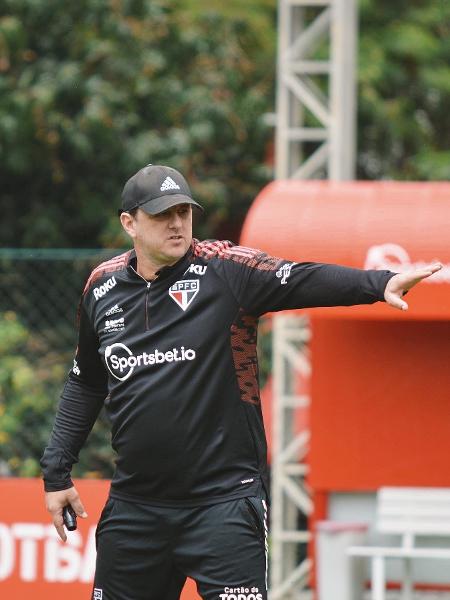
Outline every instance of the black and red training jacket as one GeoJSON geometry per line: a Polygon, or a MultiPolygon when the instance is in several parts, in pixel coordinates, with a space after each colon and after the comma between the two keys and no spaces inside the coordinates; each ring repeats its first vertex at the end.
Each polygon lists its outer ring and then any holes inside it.
{"type": "Polygon", "coordinates": [[[98,266],[88,279],[80,304],[79,339],[75,360],[62,394],[50,440],[41,461],[47,492],[72,487],[70,471],[104,403],[111,424],[113,448],[117,454],[115,472],[111,486],[111,496],[119,499],[164,506],[182,506],[210,504],[228,499],[258,494],[267,489],[266,441],[260,403],[256,346],[258,318],[265,313],[287,309],[321,306],[368,304],[384,299],[385,286],[394,273],[387,271],[362,270],[319,263],[295,263],[225,241],[198,241],[194,239],[188,253],[173,266],[163,268],[152,282],[148,282],[136,273],[136,253],[129,251],[98,266]]]}

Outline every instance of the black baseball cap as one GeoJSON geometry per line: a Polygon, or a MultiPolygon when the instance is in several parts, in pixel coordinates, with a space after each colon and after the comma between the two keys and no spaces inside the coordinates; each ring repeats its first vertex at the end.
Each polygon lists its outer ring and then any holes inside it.
{"type": "Polygon", "coordinates": [[[156,215],[178,204],[188,203],[203,211],[203,207],[193,199],[190,189],[184,177],[176,170],[167,166],[150,164],[141,169],[126,182],[122,194],[122,206],[119,210],[119,215],[123,212],[127,212],[135,208],[139,208],[151,215],[156,215]]]}

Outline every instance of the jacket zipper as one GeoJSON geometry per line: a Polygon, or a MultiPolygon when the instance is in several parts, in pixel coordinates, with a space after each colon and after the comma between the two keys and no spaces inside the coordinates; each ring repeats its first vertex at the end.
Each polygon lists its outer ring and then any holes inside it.
{"type": "Polygon", "coordinates": [[[145,327],[147,332],[149,329],[149,320],[148,316],[149,310],[148,304],[149,298],[149,293],[151,285],[151,282],[146,282],[147,284],[146,294],[145,305],[145,327]]]}
{"type": "Polygon", "coordinates": [[[135,273],[135,274],[143,280],[146,284],[146,288],[145,303],[144,307],[145,311],[145,329],[147,332],[149,328],[148,309],[149,293],[151,285],[152,282],[148,281],[138,273],[137,272],[132,266],[131,268],[135,273]]]}

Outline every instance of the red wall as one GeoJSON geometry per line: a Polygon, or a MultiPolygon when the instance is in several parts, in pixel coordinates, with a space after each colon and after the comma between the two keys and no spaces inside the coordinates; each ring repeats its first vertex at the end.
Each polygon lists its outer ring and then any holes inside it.
{"type": "MultiPolygon", "coordinates": [[[[1,479],[0,484],[0,597],[15,600],[47,600],[59,598],[66,600],[87,600],[91,597],[92,581],[95,565],[95,527],[108,493],[109,482],[81,480],[75,482],[89,516],[86,520],[80,519],[77,531],[68,533],[68,541],[65,545],[57,539],[54,528],[45,509],[42,482],[36,479],[1,479]]],[[[199,600],[194,583],[188,580],[180,600],[199,600]]]]}
{"type": "Polygon", "coordinates": [[[317,491],[362,490],[374,490],[383,485],[450,486],[450,470],[447,465],[450,451],[450,321],[416,321],[401,322],[333,320],[313,319],[312,342],[311,350],[313,363],[312,380],[310,483],[317,491]]]}

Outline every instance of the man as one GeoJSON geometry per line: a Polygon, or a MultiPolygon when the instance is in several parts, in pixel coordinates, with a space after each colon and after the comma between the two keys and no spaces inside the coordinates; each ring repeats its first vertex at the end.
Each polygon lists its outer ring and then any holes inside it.
{"type": "Polygon", "coordinates": [[[182,175],[170,167],[146,165],[124,185],[120,222],[133,241],[134,249],[95,268],[86,285],[80,306],[79,341],[75,361],[62,394],[52,435],[41,462],[44,474],[47,506],[61,539],[66,540],[61,509],[70,504],[80,518],[87,515],[69,474],[103,404],[112,423],[112,445],[118,456],[110,493],[97,529],[98,552],[93,597],[108,600],[177,600],[187,575],[195,580],[204,600],[228,599],[267,600],[267,503],[268,493],[265,438],[259,398],[256,335],[258,317],[266,312],[293,308],[371,303],[384,299],[395,308],[406,309],[403,293],[440,268],[438,264],[406,274],[363,270],[313,263],[296,264],[223,241],[200,242],[192,238],[192,208],[200,209],[182,175]]]}

